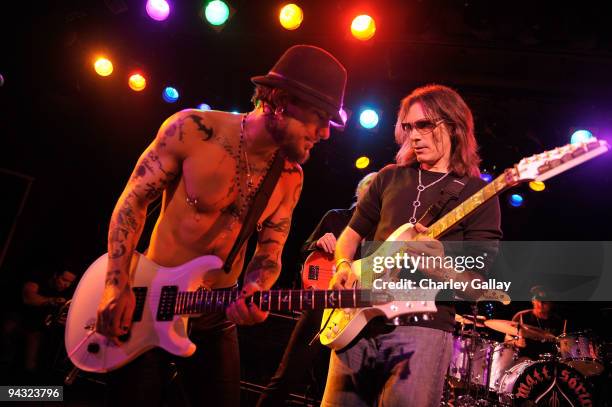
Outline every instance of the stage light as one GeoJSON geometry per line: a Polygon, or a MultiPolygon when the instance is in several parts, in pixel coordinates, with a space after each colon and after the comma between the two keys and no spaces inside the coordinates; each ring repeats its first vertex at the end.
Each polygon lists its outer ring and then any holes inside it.
{"type": "Polygon", "coordinates": [[[367,15],[359,15],[352,21],[351,28],[351,32],[354,37],[360,40],[365,41],[370,39],[374,36],[376,29],[375,22],[373,18],[367,15]]]}
{"type": "Polygon", "coordinates": [[[378,125],[379,119],[378,113],[374,110],[370,109],[364,109],[361,113],[359,117],[359,121],[362,127],[368,129],[372,129],[378,125]]]}
{"type": "Polygon", "coordinates": [[[577,144],[585,142],[594,137],[592,133],[588,130],[580,129],[582,130],[578,130],[573,133],[570,140],[571,144],[577,144]]]}
{"type": "Polygon", "coordinates": [[[232,114],[236,114],[236,115],[240,114],[240,112],[236,110],[231,111],[232,114]]]}
{"type": "Polygon", "coordinates": [[[94,68],[97,74],[104,77],[109,76],[113,71],[113,66],[111,61],[105,58],[101,57],[96,60],[94,64],[94,68]]]}
{"type": "Polygon", "coordinates": [[[170,8],[168,2],[164,0],[148,0],[146,4],[146,11],[150,18],[157,21],[161,21],[166,20],[169,14],[170,8]]]}
{"type": "Polygon", "coordinates": [[[211,25],[216,26],[220,26],[226,23],[229,17],[230,11],[228,5],[224,2],[220,0],[215,0],[208,3],[205,8],[205,15],[206,19],[211,25]]]}
{"type": "Polygon", "coordinates": [[[162,94],[163,100],[169,103],[173,103],[177,101],[179,98],[179,93],[176,88],[172,87],[166,87],[163,92],[162,94]]]}
{"type": "Polygon", "coordinates": [[[204,111],[212,110],[210,105],[209,105],[205,103],[201,103],[203,104],[199,104],[197,108],[204,111]]]}
{"type": "Polygon", "coordinates": [[[4,85],[4,78],[2,74],[0,74],[0,87],[4,85]]]}
{"type": "Polygon", "coordinates": [[[540,181],[533,181],[529,182],[529,187],[534,191],[539,192],[544,190],[545,189],[545,185],[544,182],[540,181]]]}
{"type": "Polygon", "coordinates": [[[512,194],[509,199],[509,201],[510,205],[514,207],[519,207],[523,205],[524,199],[520,194],[512,194]]]}
{"type": "Polygon", "coordinates": [[[135,91],[142,91],[146,86],[146,79],[140,74],[136,73],[131,75],[128,82],[130,88],[135,91]]]}
{"type": "Polygon", "coordinates": [[[368,167],[370,163],[370,159],[366,156],[360,156],[355,162],[355,164],[356,168],[360,169],[364,169],[368,167]]]}
{"type": "Polygon", "coordinates": [[[480,176],[480,178],[484,181],[488,183],[492,181],[493,177],[491,174],[485,173],[481,173],[480,176]]]}
{"type": "Polygon", "coordinates": [[[283,27],[288,30],[294,30],[298,28],[301,24],[303,20],[303,11],[298,5],[294,4],[288,4],[283,7],[280,12],[279,17],[280,22],[283,27]]]}

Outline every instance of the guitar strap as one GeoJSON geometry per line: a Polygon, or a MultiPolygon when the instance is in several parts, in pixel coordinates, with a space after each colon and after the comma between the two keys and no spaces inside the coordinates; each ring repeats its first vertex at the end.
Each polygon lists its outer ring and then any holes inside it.
{"type": "Polygon", "coordinates": [[[441,191],[439,200],[428,208],[418,221],[418,222],[425,226],[428,226],[441,215],[443,211],[450,202],[452,200],[457,200],[461,192],[464,188],[468,181],[468,176],[462,176],[464,177],[454,179],[445,186],[441,191]]]}
{"type": "Polygon", "coordinates": [[[237,238],[223,265],[223,269],[225,273],[229,273],[236,256],[243,245],[251,235],[255,229],[257,222],[267,205],[284,166],[285,160],[283,155],[277,152],[275,158],[254,197],[237,238]]]}

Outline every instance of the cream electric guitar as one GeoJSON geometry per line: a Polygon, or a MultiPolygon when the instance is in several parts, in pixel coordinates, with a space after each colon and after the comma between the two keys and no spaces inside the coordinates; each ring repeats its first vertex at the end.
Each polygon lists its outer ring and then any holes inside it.
{"type": "MultiPolygon", "coordinates": [[[[95,331],[97,309],[103,293],[108,259],[106,254],[96,260],[87,270],[78,284],[68,313],[65,334],[65,343],[67,354],[76,367],[84,371],[102,373],[121,367],[153,347],[160,347],[173,354],[185,357],[192,355],[196,349],[195,344],[190,341],[187,334],[188,318],[209,312],[222,311],[238,297],[239,289],[212,290],[201,290],[202,281],[214,281],[214,275],[219,272],[223,262],[217,256],[203,256],[177,267],[162,267],[140,254],[133,255],[132,285],[136,300],[136,305],[131,328],[128,334],[119,338],[122,342],[120,346],[115,345],[105,337],[95,331]]],[[[368,290],[354,289],[350,290],[273,290],[257,292],[246,300],[255,303],[264,311],[319,309],[331,307],[372,307],[391,317],[395,314],[389,310],[403,305],[402,313],[431,313],[436,311],[435,302],[420,302],[395,304],[388,294],[374,295],[368,290]]]]}
{"type": "MultiPolygon", "coordinates": [[[[606,152],[609,148],[606,141],[593,139],[586,143],[571,144],[523,159],[512,168],[508,169],[502,174],[441,218],[429,227],[426,235],[432,238],[439,237],[489,199],[509,188],[523,182],[534,181],[543,181],[606,152]]],[[[333,309],[326,309],[322,319],[320,339],[321,343],[334,349],[341,349],[348,345],[372,318],[383,315],[378,308],[349,309],[339,308],[333,309]]],[[[414,240],[417,235],[411,223],[407,223],[399,227],[387,238],[387,242],[409,241],[414,240]]],[[[372,258],[376,256],[388,256],[393,254],[384,252],[384,243],[381,248],[368,257],[353,262],[352,269],[355,275],[360,278],[362,267],[366,264],[373,264],[372,258]]],[[[481,299],[508,302],[509,298],[504,292],[492,290],[483,290],[481,299]]],[[[417,289],[411,290],[410,295],[425,301],[432,301],[439,290],[424,290],[417,289]]]]}

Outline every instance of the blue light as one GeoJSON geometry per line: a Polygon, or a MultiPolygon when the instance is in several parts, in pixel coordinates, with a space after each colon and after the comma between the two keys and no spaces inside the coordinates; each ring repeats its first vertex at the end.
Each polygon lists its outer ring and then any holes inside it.
{"type": "Polygon", "coordinates": [[[570,140],[572,144],[576,144],[586,142],[590,139],[594,137],[592,133],[588,130],[576,130],[572,135],[570,140]]]}
{"type": "Polygon", "coordinates": [[[205,103],[201,103],[203,104],[199,104],[197,108],[204,111],[212,110],[210,105],[209,105],[205,103]]]}
{"type": "Polygon", "coordinates": [[[236,110],[234,110],[230,113],[238,115],[239,113],[240,115],[240,112],[236,110]]]}
{"type": "Polygon", "coordinates": [[[480,176],[481,179],[488,183],[492,181],[493,177],[491,174],[486,173],[482,173],[480,176]]]}
{"type": "Polygon", "coordinates": [[[510,205],[514,207],[519,207],[523,204],[524,198],[519,194],[512,194],[509,201],[510,205]]]}
{"type": "Polygon", "coordinates": [[[167,103],[172,103],[176,102],[179,98],[179,94],[177,90],[175,88],[171,87],[166,87],[163,92],[162,96],[164,101],[169,102],[167,103]]]}
{"type": "Polygon", "coordinates": [[[377,112],[371,109],[366,109],[361,112],[359,119],[361,126],[367,129],[371,129],[377,126],[379,119],[377,112]]]}

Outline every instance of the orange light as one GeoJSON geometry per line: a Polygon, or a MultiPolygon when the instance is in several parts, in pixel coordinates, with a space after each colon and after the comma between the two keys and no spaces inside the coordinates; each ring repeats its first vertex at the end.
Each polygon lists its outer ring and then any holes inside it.
{"type": "Polygon", "coordinates": [[[351,32],[354,37],[360,40],[365,41],[370,39],[374,36],[376,29],[376,25],[374,19],[368,15],[358,15],[353,21],[351,25],[351,32]]]}
{"type": "Polygon", "coordinates": [[[298,28],[301,24],[303,20],[303,11],[298,5],[294,4],[288,4],[283,7],[280,12],[279,17],[280,22],[283,27],[288,30],[294,30],[298,28]]]}
{"type": "Polygon", "coordinates": [[[146,86],[146,79],[140,74],[134,74],[130,76],[128,83],[130,88],[135,91],[142,91],[146,86]]]}
{"type": "Polygon", "coordinates": [[[104,77],[109,76],[113,71],[113,65],[111,61],[106,58],[102,57],[101,57],[96,60],[94,64],[94,68],[97,74],[104,77]]]}
{"type": "Polygon", "coordinates": [[[529,183],[529,187],[533,190],[537,192],[543,191],[545,189],[545,185],[544,182],[540,181],[530,181],[529,183]]]}
{"type": "Polygon", "coordinates": [[[370,163],[370,159],[366,156],[362,156],[358,158],[355,163],[356,168],[360,169],[364,169],[368,167],[370,163]]]}

